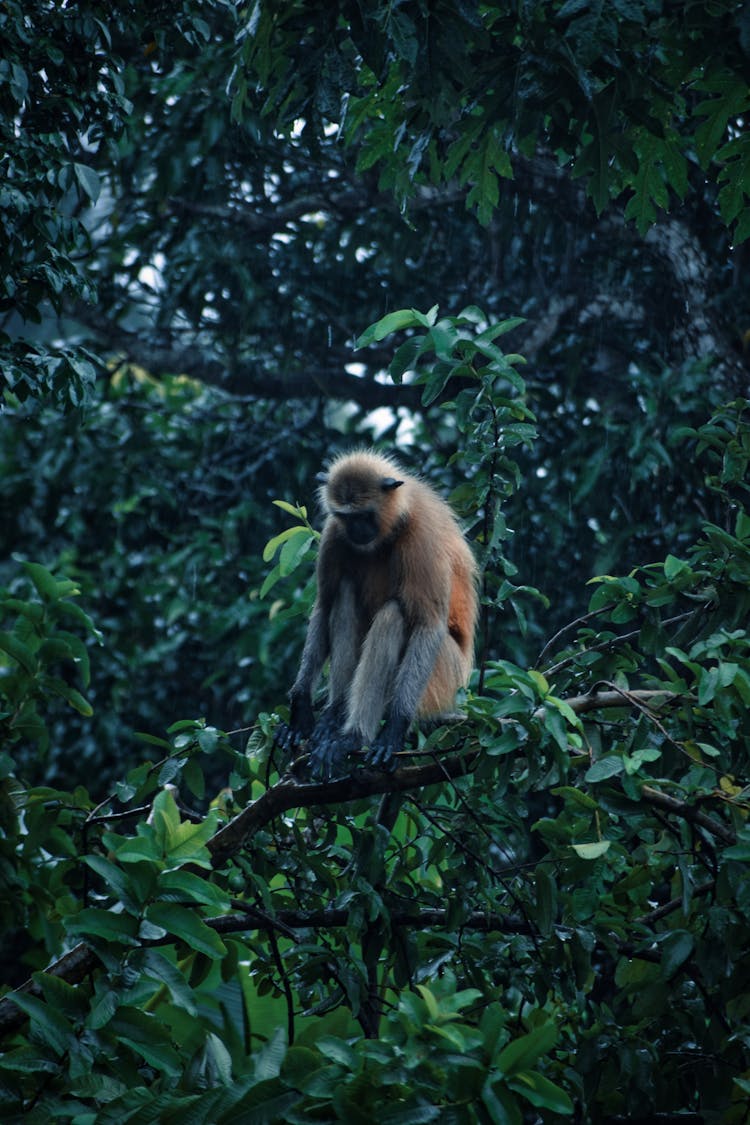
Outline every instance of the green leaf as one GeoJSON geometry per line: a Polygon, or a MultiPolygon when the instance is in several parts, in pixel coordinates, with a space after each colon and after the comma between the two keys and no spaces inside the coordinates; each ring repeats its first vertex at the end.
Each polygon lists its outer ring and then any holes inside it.
{"type": "Polygon", "coordinates": [[[92,203],[96,203],[99,197],[101,190],[101,183],[98,175],[93,169],[86,165],[79,163],[74,163],[74,169],[76,178],[79,184],[92,203]]]}
{"type": "Polygon", "coordinates": [[[539,1026],[527,1034],[514,1040],[502,1050],[496,1061],[497,1068],[504,1074],[509,1077],[534,1066],[541,1056],[551,1051],[558,1039],[557,1031],[553,1023],[549,1022],[539,1026]]]}
{"type": "Polygon", "coordinates": [[[524,1118],[517,1100],[503,1080],[502,1086],[499,1082],[492,1083],[488,1081],[484,1085],[481,1096],[483,1106],[486,1110],[490,1121],[499,1125],[522,1125],[524,1118]]]}
{"type": "Polygon", "coordinates": [[[156,902],[146,909],[146,918],[150,923],[162,929],[167,933],[184,942],[191,948],[199,951],[214,959],[222,957],[226,954],[226,947],[217,933],[207,926],[195,911],[179,905],[165,902],[156,902]]]}
{"type": "Polygon", "coordinates": [[[690,568],[686,562],[675,557],[670,554],[666,558],[664,562],[664,573],[668,581],[673,581],[677,576],[690,568]]]}
{"type": "Polygon", "coordinates": [[[46,568],[40,564],[32,562],[23,562],[23,569],[31,579],[41,597],[48,602],[57,601],[61,598],[78,592],[78,588],[75,583],[67,579],[58,579],[46,568]]]}
{"type": "Polygon", "coordinates": [[[568,786],[563,786],[551,789],[552,795],[559,796],[577,806],[589,811],[593,811],[599,808],[599,803],[588,794],[577,788],[568,786]]]}
{"type": "Polygon", "coordinates": [[[687,196],[689,189],[689,164],[683,152],[681,139],[678,134],[668,130],[662,152],[662,157],[665,169],[670,185],[682,201],[687,196]]]}
{"type": "Polygon", "coordinates": [[[100,908],[90,907],[82,910],[67,921],[66,929],[70,935],[78,935],[85,940],[99,938],[107,942],[133,946],[137,946],[137,920],[130,914],[118,913],[100,908]]]}
{"type": "Polygon", "coordinates": [[[10,1075],[21,1075],[52,1074],[58,1070],[58,1064],[55,1058],[51,1057],[39,1047],[22,1046],[0,1054],[0,1071],[5,1071],[10,1075]]]}
{"type": "Polygon", "coordinates": [[[355,344],[355,348],[360,348],[374,342],[379,342],[392,333],[406,328],[417,327],[431,327],[435,321],[438,307],[434,306],[425,316],[414,309],[402,309],[391,312],[369,327],[360,335],[355,344]]]}
{"type": "MultiPolygon", "coordinates": [[[[500,336],[527,322],[525,317],[511,317],[491,325],[476,337],[477,342],[490,343],[500,336]]],[[[512,357],[506,356],[506,360],[512,357]]]]}
{"type": "Polygon", "coordinates": [[[693,936],[688,931],[680,930],[669,933],[659,942],[661,951],[661,967],[665,979],[669,980],[677,971],[692,955],[695,945],[693,936]]]}
{"type": "Polygon", "coordinates": [[[523,1072],[514,1076],[509,1083],[510,1087],[535,1107],[545,1109],[552,1113],[568,1115],[573,1113],[574,1105],[567,1093],[544,1076],[536,1072],[523,1072]]]}
{"type": "Polygon", "coordinates": [[[94,712],[92,706],[78,690],[70,686],[64,681],[57,677],[45,677],[45,686],[52,692],[65,700],[72,708],[85,717],[91,717],[94,712]]]}
{"type": "Polygon", "coordinates": [[[734,234],[734,242],[737,246],[750,238],[750,207],[746,207],[738,219],[734,234]]]}
{"type": "Polygon", "coordinates": [[[36,601],[32,602],[24,601],[20,599],[7,597],[1,599],[0,604],[5,611],[10,612],[15,612],[26,617],[36,625],[40,625],[44,617],[45,610],[43,605],[36,601]]]}
{"type": "Polygon", "coordinates": [[[307,519],[307,511],[305,507],[299,507],[282,500],[276,499],[272,501],[272,503],[288,514],[298,519],[307,519]]]}
{"type": "Polygon", "coordinates": [[[396,384],[400,384],[405,372],[414,368],[419,357],[425,349],[426,343],[424,338],[414,336],[402,343],[397,349],[389,367],[390,376],[396,384]]]}
{"type": "Polygon", "coordinates": [[[130,913],[136,913],[141,904],[133,893],[133,889],[128,875],[119,867],[101,855],[88,855],[82,857],[83,862],[100,876],[106,888],[112,891],[117,897],[121,903],[129,908],[133,907],[130,913]]]}
{"type": "Polygon", "coordinates": [[[619,775],[624,771],[625,765],[623,759],[618,755],[607,755],[595,761],[585,774],[585,779],[587,782],[594,783],[619,775]]]}
{"type": "Polygon", "coordinates": [[[310,531],[305,527],[295,526],[286,529],[269,540],[266,544],[263,551],[263,562],[270,562],[280,547],[281,547],[289,541],[300,536],[310,537],[310,531]]]}
{"type": "Polygon", "coordinates": [[[162,790],[154,799],[151,816],[151,825],[139,825],[138,831],[147,838],[150,830],[163,857],[170,865],[177,866],[187,863],[194,863],[204,867],[210,867],[210,857],[205,846],[215,832],[218,814],[214,811],[210,812],[204,821],[196,824],[190,821],[181,821],[173,795],[167,790],[162,790]]]}
{"type": "Polygon", "coordinates": [[[143,732],[135,731],[134,735],[138,740],[165,750],[169,753],[172,751],[172,746],[170,742],[162,738],[143,732]]]}
{"type": "Polygon", "coordinates": [[[119,862],[127,864],[136,863],[155,863],[162,858],[162,851],[153,831],[146,832],[149,826],[139,826],[139,835],[133,838],[127,838],[116,846],[116,854],[119,862]]]}
{"type": "Polygon", "coordinates": [[[160,877],[158,886],[160,899],[176,898],[210,906],[219,910],[228,910],[230,905],[229,896],[221,888],[198,875],[192,872],[181,870],[166,871],[160,877]]]}
{"type": "Polygon", "coordinates": [[[698,85],[699,90],[717,95],[697,104],[694,110],[694,114],[705,119],[695,132],[696,150],[701,165],[706,169],[726,137],[729,120],[744,114],[750,104],[749,92],[747,83],[732,71],[726,70],[710,77],[698,85]]]}
{"type": "Polygon", "coordinates": [[[297,534],[288,538],[282,548],[279,559],[280,574],[285,577],[294,571],[315,540],[313,536],[305,529],[299,529],[297,534]]]}
{"type": "Polygon", "coordinates": [[[536,869],[535,877],[536,891],[536,902],[535,919],[542,934],[546,936],[551,933],[552,927],[555,920],[557,899],[556,884],[547,870],[541,866],[536,869]]]}
{"type": "Polygon", "coordinates": [[[467,207],[476,206],[479,221],[483,226],[487,226],[499,201],[499,188],[498,177],[512,179],[513,173],[510,156],[501,141],[498,128],[494,127],[487,131],[478,152],[470,162],[467,158],[463,172],[475,181],[467,196],[467,207]]]}
{"type": "Polygon", "coordinates": [[[634,195],[627,204],[625,211],[625,219],[635,219],[639,233],[644,235],[656,219],[656,207],[663,209],[668,208],[669,196],[665,183],[663,162],[664,150],[663,141],[650,132],[640,131],[636,148],[638,163],[638,170],[633,180],[634,195]]]}
{"type": "Polygon", "coordinates": [[[167,1029],[154,1015],[132,1007],[122,1007],[113,1017],[108,1026],[108,1030],[119,1044],[129,1046],[160,1073],[176,1078],[182,1073],[182,1063],[176,1050],[172,1047],[167,1029]]]}
{"type": "Polygon", "coordinates": [[[48,1045],[59,1058],[76,1046],[76,1036],[73,1027],[59,1011],[39,998],[27,993],[16,991],[9,997],[14,1005],[27,1014],[31,1019],[35,1038],[48,1045]]]}
{"type": "Polygon", "coordinates": [[[609,849],[611,845],[611,841],[604,840],[590,843],[578,844],[571,844],[572,848],[580,858],[588,860],[594,860],[605,854],[609,849]]]}
{"type": "Polygon", "coordinates": [[[197,1011],[197,1007],[195,995],[179,967],[163,953],[156,949],[150,949],[145,952],[143,970],[145,976],[161,983],[166,987],[174,1004],[190,1014],[195,1015],[197,1011]]]}
{"type": "Polygon", "coordinates": [[[279,580],[282,576],[280,567],[277,563],[267,575],[262,584],[259,593],[260,600],[261,599],[265,598],[268,593],[279,580]]]}
{"type": "Polygon", "coordinates": [[[11,92],[16,102],[21,106],[25,101],[28,93],[29,83],[27,74],[23,67],[17,62],[12,62],[11,75],[9,83],[11,92]]]}
{"type": "Polygon", "coordinates": [[[77,604],[71,601],[65,601],[57,605],[56,609],[59,615],[73,618],[76,623],[80,625],[99,642],[103,640],[101,632],[96,628],[90,616],[77,604]]]}
{"type": "MultiPolygon", "coordinates": [[[[66,651],[63,658],[71,659],[79,668],[84,686],[88,685],[90,681],[90,662],[87,647],[80,637],[66,631],[58,630],[52,639],[58,646],[65,645],[66,651]]],[[[38,653],[42,659],[42,651],[45,646],[41,645],[38,653]]]]}
{"type": "Polygon", "coordinates": [[[425,386],[422,395],[422,405],[427,406],[434,402],[442,393],[448,381],[460,365],[455,365],[445,362],[437,362],[425,380],[425,386]]]}
{"type": "Polygon", "coordinates": [[[13,634],[5,632],[0,632],[0,650],[10,656],[30,677],[36,673],[36,658],[30,649],[13,634]]]}

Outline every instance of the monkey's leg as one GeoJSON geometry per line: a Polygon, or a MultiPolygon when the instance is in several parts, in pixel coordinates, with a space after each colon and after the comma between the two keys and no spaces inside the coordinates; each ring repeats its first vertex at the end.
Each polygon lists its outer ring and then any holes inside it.
{"type": "Polygon", "coordinates": [[[386,603],[375,616],[364,642],[360,659],[352,682],[347,721],[347,730],[357,731],[361,736],[363,744],[372,745],[389,701],[393,693],[405,640],[405,623],[400,604],[395,599],[386,603]]]}
{"type": "Polygon", "coordinates": [[[389,716],[368,756],[368,763],[378,768],[393,769],[393,756],[402,749],[407,732],[418,710],[427,685],[433,673],[444,646],[447,634],[443,626],[429,627],[423,626],[413,630],[396,674],[389,716]]]}
{"type": "Polygon", "coordinates": [[[273,743],[286,753],[296,752],[301,742],[309,738],[313,731],[315,723],[313,704],[313,692],[328,653],[328,630],[325,611],[318,599],[313,607],[298,673],[290,691],[290,722],[279,724],[273,743]]]}
{"type": "Polygon", "coordinates": [[[328,779],[340,768],[347,755],[366,745],[373,745],[379,724],[391,695],[404,643],[405,625],[399,604],[394,600],[386,603],[375,616],[364,640],[354,674],[346,694],[347,707],[344,728],[337,733],[321,732],[321,738],[317,739],[317,728],[312,740],[315,744],[314,772],[318,776],[328,779]]]}

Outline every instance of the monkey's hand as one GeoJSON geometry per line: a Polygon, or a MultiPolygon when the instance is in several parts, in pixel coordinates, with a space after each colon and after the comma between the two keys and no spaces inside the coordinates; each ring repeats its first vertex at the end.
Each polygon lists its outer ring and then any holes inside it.
{"type": "Polygon", "coordinates": [[[277,729],[274,739],[274,745],[286,753],[293,753],[297,751],[301,742],[309,738],[313,731],[315,724],[315,718],[310,695],[293,693],[290,697],[290,718],[289,723],[282,723],[277,729]]]}
{"type": "Polygon", "coordinates": [[[399,716],[391,716],[386,722],[384,726],[367,755],[367,762],[369,766],[391,772],[395,767],[394,755],[403,750],[404,743],[410,722],[399,716]]]}
{"type": "Polygon", "coordinates": [[[342,708],[328,705],[320,716],[308,744],[310,774],[317,780],[328,781],[343,774],[343,768],[348,755],[361,747],[361,740],[355,732],[342,732],[345,716],[342,708]]]}

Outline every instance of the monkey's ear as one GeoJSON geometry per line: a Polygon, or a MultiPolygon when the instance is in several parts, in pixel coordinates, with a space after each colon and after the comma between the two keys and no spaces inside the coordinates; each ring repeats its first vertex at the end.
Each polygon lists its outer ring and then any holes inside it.
{"type": "Polygon", "coordinates": [[[404,482],[391,477],[382,478],[380,483],[382,491],[391,491],[401,486],[404,482]]]}
{"type": "Polygon", "coordinates": [[[319,484],[323,485],[327,484],[328,480],[328,473],[320,471],[316,475],[316,479],[319,484]]]}

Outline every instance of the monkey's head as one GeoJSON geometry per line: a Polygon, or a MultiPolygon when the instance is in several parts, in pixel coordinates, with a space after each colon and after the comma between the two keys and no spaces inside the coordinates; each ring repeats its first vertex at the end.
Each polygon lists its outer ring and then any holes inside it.
{"type": "Polygon", "coordinates": [[[321,485],[319,493],[322,506],[329,518],[336,521],[350,545],[361,551],[369,551],[397,533],[406,517],[406,505],[398,491],[405,482],[397,476],[398,467],[385,456],[363,451],[344,455],[335,460],[327,473],[317,475],[321,485]]]}

